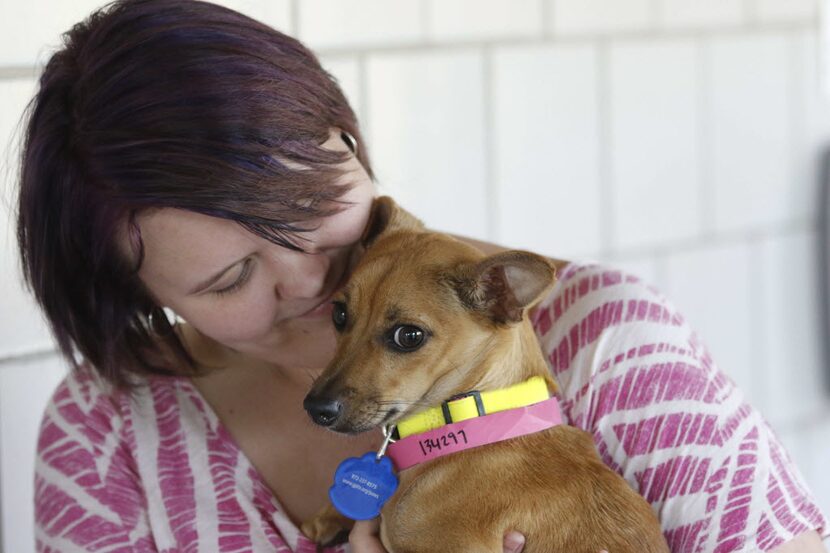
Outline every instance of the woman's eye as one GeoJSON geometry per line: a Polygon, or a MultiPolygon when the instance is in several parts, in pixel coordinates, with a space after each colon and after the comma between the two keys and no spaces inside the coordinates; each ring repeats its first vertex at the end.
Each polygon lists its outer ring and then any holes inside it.
{"type": "Polygon", "coordinates": [[[415,326],[409,325],[401,325],[393,329],[392,333],[391,340],[395,347],[401,351],[409,352],[419,348],[424,343],[425,337],[425,332],[421,329],[415,326]]]}
{"type": "Polygon", "coordinates": [[[249,258],[244,261],[242,270],[236,281],[230,285],[221,289],[215,290],[212,292],[218,295],[224,295],[232,293],[238,290],[246,283],[250,276],[252,267],[252,260],[249,258]]]}
{"type": "Polygon", "coordinates": [[[333,302],[332,320],[335,327],[338,331],[342,331],[344,329],[347,322],[347,316],[346,307],[344,303],[340,302],[333,302]]]}

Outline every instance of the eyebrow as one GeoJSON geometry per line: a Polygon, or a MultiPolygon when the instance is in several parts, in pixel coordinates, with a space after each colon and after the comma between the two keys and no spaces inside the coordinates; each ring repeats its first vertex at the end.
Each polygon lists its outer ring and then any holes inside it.
{"type": "Polygon", "coordinates": [[[218,281],[230,270],[248,257],[247,255],[232,263],[212,276],[197,284],[187,295],[194,295],[203,291],[218,281]]]}

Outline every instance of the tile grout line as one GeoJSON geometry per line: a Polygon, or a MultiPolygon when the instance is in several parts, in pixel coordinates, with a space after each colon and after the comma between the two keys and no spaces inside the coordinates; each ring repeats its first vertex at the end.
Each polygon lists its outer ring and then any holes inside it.
{"type": "Polygon", "coordinates": [[[556,29],[557,17],[556,2],[559,0],[544,0],[543,7],[543,37],[548,40],[555,40],[556,36],[556,29]]]}
{"type": "MultiPolygon", "coordinates": [[[[789,120],[787,130],[790,134],[787,141],[789,161],[787,168],[789,182],[798,182],[798,168],[802,163],[798,152],[806,150],[805,146],[808,142],[807,134],[806,116],[804,106],[806,96],[807,71],[803,65],[804,59],[799,55],[800,35],[792,31],[787,38],[787,45],[788,83],[786,90],[788,109],[787,115],[789,120]]],[[[811,215],[815,220],[818,214],[815,210],[811,215]]]]}
{"type": "Polygon", "coordinates": [[[14,66],[6,66],[0,67],[0,80],[16,80],[20,79],[29,80],[36,80],[39,73],[39,65],[34,65],[14,66]]]}
{"type": "Polygon", "coordinates": [[[712,143],[712,128],[711,105],[709,92],[711,80],[711,68],[709,63],[711,42],[699,37],[696,41],[697,58],[696,69],[698,73],[697,107],[698,135],[698,158],[700,170],[698,188],[700,207],[700,236],[705,239],[715,236],[715,193],[713,164],[714,160],[710,147],[712,143]]]}
{"type": "Polygon", "coordinates": [[[432,44],[433,40],[430,31],[431,28],[432,12],[431,0],[420,0],[420,13],[421,39],[427,44],[432,44]]]}
{"type": "Polygon", "coordinates": [[[370,122],[368,94],[369,87],[368,82],[368,71],[367,67],[368,63],[368,54],[362,54],[357,57],[358,71],[358,90],[360,95],[359,106],[360,111],[359,116],[359,120],[360,130],[365,142],[369,144],[373,143],[372,137],[368,136],[370,128],[370,122]]]}
{"type": "Polygon", "coordinates": [[[481,55],[483,88],[483,112],[485,171],[484,181],[486,204],[487,238],[491,241],[497,242],[501,232],[501,221],[498,207],[499,189],[496,172],[497,166],[496,158],[498,150],[496,146],[496,135],[494,109],[494,90],[495,86],[494,82],[493,59],[494,54],[491,48],[485,46],[481,55]]]}
{"type": "MultiPolygon", "coordinates": [[[[436,41],[429,37],[428,29],[429,9],[424,3],[421,12],[422,42],[378,45],[364,44],[316,48],[312,45],[309,46],[316,55],[324,57],[331,56],[358,55],[364,53],[396,53],[419,52],[435,50],[460,50],[484,46],[497,47],[525,46],[535,44],[556,45],[581,44],[603,42],[610,40],[617,42],[652,40],[692,39],[700,36],[709,37],[738,37],[766,32],[788,32],[814,28],[815,21],[801,21],[774,23],[766,23],[749,27],[742,25],[732,27],[710,28],[694,28],[674,30],[649,29],[645,31],[602,33],[598,31],[569,35],[556,34],[552,31],[524,37],[500,37],[453,41],[454,40],[436,41]]],[[[29,64],[0,66],[0,80],[22,78],[35,78],[39,71],[38,64],[29,64]]],[[[292,34],[298,37],[301,20],[298,0],[292,0],[291,24],[295,27],[292,34]]]]}
{"type": "Polygon", "coordinates": [[[651,24],[653,29],[661,29],[661,27],[665,12],[665,6],[661,0],[651,0],[650,5],[651,24]]]}
{"type": "MultiPolygon", "coordinates": [[[[323,55],[369,50],[380,52],[418,52],[426,50],[447,50],[464,49],[486,45],[494,47],[507,46],[525,46],[539,43],[568,44],[584,44],[611,40],[617,42],[639,42],[645,40],[669,40],[692,39],[700,36],[739,37],[767,32],[785,32],[813,27],[814,21],[799,21],[767,24],[749,28],[742,24],[728,27],[692,27],[678,29],[610,32],[590,31],[582,33],[566,34],[545,33],[541,36],[537,34],[528,34],[524,36],[498,36],[456,40],[450,39],[435,40],[427,35],[420,41],[385,44],[359,44],[317,48],[310,46],[316,53],[323,55]]],[[[426,17],[422,13],[422,20],[426,17]]]]}
{"type": "Polygon", "coordinates": [[[610,45],[608,40],[602,40],[595,47],[596,61],[597,125],[599,165],[598,173],[601,202],[600,209],[600,240],[599,255],[603,258],[607,258],[615,252],[613,233],[616,223],[614,215],[613,189],[612,176],[613,172],[612,165],[613,161],[611,153],[613,147],[610,129],[612,113],[611,102],[610,45]]]}
{"type": "Polygon", "coordinates": [[[818,225],[816,221],[799,220],[781,224],[771,225],[766,227],[732,231],[726,231],[720,234],[697,238],[677,240],[668,243],[646,244],[616,249],[609,252],[612,256],[619,257],[645,258],[650,255],[661,255],[675,253],[682,253],[704,248],[735,244],[742,242],[753,242],[805,233],[810,233],[814,234],[818,232],[818,225]]]}
{"type": "Polygon", "coordinates": [[[34,361],[47,358],[54,355],[58,355],[60,353],[54,348],[50,349],[46,349],[29,351],[17,353],[7,354],[0,356],[0,371],[5,365],[20,362],[34,361]]]}
{"type": "Polygon", "coordinates": [[[754,0],[744,0],[742,4],[742,16],[744,21],[744,25],[747,29],[751,30],[755,29],[758,22],[757,19],[757,12],[756,7],[754,4],[754,0]]]}
{"type": "Polygon", "coordinates": [[[289,5],[291,10],[291,13],[289,18],[291,29],[291,36],[298,37],[300,33],[300,21],[299,4],[299,0],[291,0],[289,5]]]}
{"type": "MultiPolygon", "coordinates": [[[[767,287],[766,275],[762,272],[765,258],[764,239],[748,240],[749,248],[749,268],[754,278],[750,278],[748,291],[750,299],[749,312],[751,322],[749,332],[750,344],[755,345],[751,348],[749,361],[752,367],[759,367],[761,375],[767,375],[768,365],[767,361],[768,356],[761,351],[765,346],[766,330],[764,326],[764,321],[762,305],[764,301],[764,295],[767,287]]],[[[750,392],[753,396],[766,405],[769,405],[765,386],[766,378],[754,379],[750,392]]]]}

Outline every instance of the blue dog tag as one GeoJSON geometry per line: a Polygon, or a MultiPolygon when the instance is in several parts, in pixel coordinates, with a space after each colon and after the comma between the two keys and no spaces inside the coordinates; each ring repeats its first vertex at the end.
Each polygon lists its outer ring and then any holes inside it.
{"type": "Polygon", "coordinates": [[[329,497],[332,503],[341,514],[353,520],[367,520],[377,517],[386,501],[393,495],[398,486],[398,480],[393,471],[392,461],[384,455],[378,459],[377,453],[369,452],[359,458],[353,457],[344,460],[337,468],[334,479],[334,483],[329,490],[329,497]]]}

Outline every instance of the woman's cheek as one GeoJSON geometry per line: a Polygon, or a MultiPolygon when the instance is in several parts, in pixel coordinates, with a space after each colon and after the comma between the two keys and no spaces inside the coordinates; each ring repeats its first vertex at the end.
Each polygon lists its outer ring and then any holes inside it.
{"type": "Polygon", "coordinates": [[[259,338],[271,332],[274,326],[276,297],[272,294],[268,294],[251,286],[228,296],[220,296],[211,298],[193,312],[190,322],[204,333],[217,340],[228,343],[259,338]]]}

